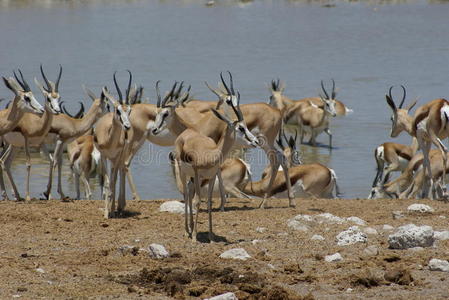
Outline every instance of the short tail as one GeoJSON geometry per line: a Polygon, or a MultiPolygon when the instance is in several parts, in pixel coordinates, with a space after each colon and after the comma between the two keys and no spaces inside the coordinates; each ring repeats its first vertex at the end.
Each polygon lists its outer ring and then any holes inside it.
{"type": "Polygon", "coordinates": [[[331,174],[331,181],[334,185],[335,186],[336,198],[341,198],[342,196],[342,192],[341,194],[340,189],[337,182],[337,178],[336,174],[334,170],[329,168],[329,170],[331,174]]]}

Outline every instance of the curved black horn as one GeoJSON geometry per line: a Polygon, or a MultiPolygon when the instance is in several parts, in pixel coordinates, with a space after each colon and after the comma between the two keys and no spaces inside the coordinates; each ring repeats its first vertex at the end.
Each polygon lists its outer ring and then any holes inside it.
{"type": "Polygon", "coordinates": [[[399,105],[400,110],[401,109],[405,101],[406,97],[406,90],[404,86],[402,85],[401,85],[403,92],[403,97],[399,105]]]}
{"type": "Polygon", "coordinates": [[[119,87],[116,79],[116,75],[117,71],[115,71],[113,75],[113,80],[119,97],[119,103],[120,101],[123,105],[123,100],[122,93],[119,87]]]}
{"type": "Polygon", "coordinates": [[[336,95],[335,88],[335,82],[333,78],[332,80],[332,89],[331,96],[332,94],[332,99],[335,99],[336,95]]]}
{"type": "Polygon", "coordinates": [[[240,98],[240,94],[241,93],[237,92],[237,107],[235,107],[235,106],[231,104],[232,107],[237,117],[239,122],[243,121],[243,116],[241,111],[239,107],[240,98]]]}
{"type": "Polygon", "coordinates": [[[321,82],[321,86],[324,93],[326,97],[326,99],[329,99],[329,96],[325,88],[324,89],[324,84],[322,79],[321,82]]]}
{"type": "Polygon", "coordinates": [[[47,88],[47,90],[46,88],[47,92],[50,92],[52,89],[50,83],[45,75],[45,73],[44,73],[42,64],[41,63],[40,68],[41,74],[46,84],[47,88]]]}
{"type": "Polygon", "coordinates": [[[220,98],[220,95],[215,91],[217,90],[215,90],[211,87],[209,85],[206,80],[205,82],[204,82],[209,89],[211,91],[218,97],[220,98]]]}
{"type": "Polygon", "coordinates": [[[230,77],[230,84],[232,95],[236,95],[235,94],[233,83],[233,79],[232,75],[230,71],[227,71],[230,77]]]}
{"type": "Polygon", "coordinates": [[[129,74],[129,79],[128,86],[126,92],[126,104],[129,104],[129,95],[131,88],[132,79],[132,75],[130,70],[127,70],[127,71],[129,74]]]}
{"type": "Polygon", "coordinates": [[[233,94],[231,92],[231,91],[226,84],[223,77],[222,72],[220,72],[220,77],[223,84],[228,94],[229,95],[233,94]]]}
{"type": "Polygon", "coordinates": [[[79,101],[80,105],[80,109],[76,115],[75,114],[75,118],[82,118],[84,116],[85,108],[83,102],[79,101]]]}
{"type": "Polygon", "coordinates": [[[159,108],[161,105],[161,97],[159,87],[160,80],[159,79],[156,83],[156,87],[157,99],[157,107],[159,108]]]}
{"type": "Polygon", "coordinates": [[[59,73],[55,84],[55,92],[59,92],[59,85],[62,73],[62,65],[59,65],[60,67],[59,73]]]}
{"type": "Polygon", "coordinates": [[[280,89],[280,78],[278,78],[276,84],[276,88],[278,92],[280,89]]]}
{"type": "Polygon", "coordinates": [[[181,82],[178,89],[175,93],[173,97],[174,98],[176,99],[180,97],[180,94],[183,87],[184,81],[181,81],[181,82]]]}
{"type": "Polygon", "coordinates": [[[166,103],[170,100],[174,98],[176,94],[175,93],[178,82],[176,80],[171,90],[170,91],[164,98],[161,105],[163,106],[161,107],[165,107],[166,103]]]}

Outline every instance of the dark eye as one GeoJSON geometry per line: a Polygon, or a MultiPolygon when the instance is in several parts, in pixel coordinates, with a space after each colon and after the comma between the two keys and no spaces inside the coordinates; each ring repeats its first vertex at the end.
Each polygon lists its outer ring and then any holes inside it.
{"type": "Polygon", "coordinates": [[[241,132],[245,132],[244,128],[243,127],[239,127],[239,129],[241,132]]]}

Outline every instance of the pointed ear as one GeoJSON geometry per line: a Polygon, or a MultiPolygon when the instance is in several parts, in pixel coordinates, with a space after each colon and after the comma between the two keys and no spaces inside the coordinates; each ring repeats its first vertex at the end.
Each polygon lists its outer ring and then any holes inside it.
{"type": "Polygon", "coordinates": [[[229,125],[232,125],[232,121],[231,121],[225,116],[220,113],[216,110],[212,108],[211,109],[211,110],[216,117],[225,122],[229,125]]]}
{"type": "Polygon", "coordinates": [[[388,95],[386,95],[386,100],[388,104],[393,111],[394,112],[396,112],[397,109],[395,104],[391,97],[388,95]]]}
{"type": "Polygon", "coordinates": [[[284,82],[281,82],[280,85],[279,90],[282,94],[284,91],[286,86],[284,82]]]}
{"type": "Polygon", "coordinates": [[[44,88],[40,82],[38,81],[36,77],[34,79],[35,84],[44,95],[44,97],[47,93],[48,95],[48,93],[44,88]]]}
{"type": "Polygon", "coordinates": [[[418,99],[416,99],[404,109],[408,110],[406,111],[410,111],[417,103],[418,99]]]}

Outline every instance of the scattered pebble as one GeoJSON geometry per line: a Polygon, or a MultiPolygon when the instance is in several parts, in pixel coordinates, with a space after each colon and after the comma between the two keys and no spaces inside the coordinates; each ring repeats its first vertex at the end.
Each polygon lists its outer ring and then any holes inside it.
{"type": "Polygon", "coordinates": [[[363,231],[365,233],[369,235],[376,235],[378,234],[377,230],[371,227],[366,227],[368,228],[364,228],[363,231]]]}
{"type": "Polygon", "coordinates": [[[324,257],[326,258],[324,258],[326,262],[335,262],[343,260],[343,259],[340,253],[336,253],[332,255],[328,255],[324,257]]]}
{"type": "Polygon", "coordinates": [[[324,241],[326,239],[321,235],[314,235],[311,237],[311,241],[312,240],[324,241]]]}
{"type": "Polygon", "coordinates": [[[339,233],[336,237],[336,239],[337,245],[342,246],[351,245],[360,242],[365,243],[367,242],[367,238],[366,234],[361,231],[360,230],[358,226],[353,226],[344,231],[339,233]]]}
{"type": "Polygon", "coordinates": [[[386,231],[389,231],[394,230],[394,227],[390,225],[386,224],[384,225],[383,225],[382,229],[386,231]]]}
{"type": "Polygon", "coordinates": [[[377,246],[375,245],[371,245],[364,249],[364,253],[370,256],[377,256],[379,252],[379,250],[377,246]]]}
{"type": "Polygon", "coordinates": [[[252,257],[246,252],[246,250],[242,248],[232,248],[234,249],[230,249],[222,253],[219,257],[225,259],[234,259],[245,260],[252,257]]]}
{"type": "Polygon", "coordinates": [[[430,270],[433,271],[438,271],[449,272],[449,262],[445,260],[435,259],[431,259],[428,265],[430,270]]]}
{"type": "Polygon", "coordinates": [[[442,215],[440,215],[439,218],[444,219],[446,219],[446,216],[442,215]]]}
{"type": "Polygon", "coordinates": [[[40,268],[36,268],[35,271],[39,273],[45,273],[44,269],[40,268]]]}
{"type": "Polygon", "coordinates": [[[340,224],[345,222],[345,219],[339,217],[331,214],[329,213],[321,213],[323,214],[316,215],[315,218],[318,223],[325,223],[336,224],[340,224]]]}
{"type": "Polygon", "coordinates": [[[406,249],[416,247],[427,247],[432,246],[434,242],[433,230],[431,226],[417,226],[414,224],[410,224],[399,227],[398,231],[388,236],[389,247],[392,249],[406,249]]]}
{"type": "Polygon", "coordinates": [[[424,250],[424,248],[422,247],[415,247],[407,249],[410,251],[419,252],[424,250]]]}
{"type": "Polygon", "coordinates": [[[267,231],[267,228],[263,227],[257,227],[256,230],[256,232],[261,233],[263,233],[267,231]]]}
{"type": "Polygon", "coordinates": [[[431,207],[427,205],[423,204],[413,204],[409,206],[408,206],[407,210],[410,212],[419,213],[430,213],[434,212],[434,209],[431,207]]]}
{"type": "Polygon", "coordinates": [[[367,222],[360,218],[358,217],[352,216],[347,218],[346,219],[346,220],[360,226],[366,226],[367,224],[367,222]]]}
{"type": "Polygon", "coordinates": [[[437,240],[448,240],[449,238],[449,231],[434,231],[434,238],[437,240]]]}
{"type": "Polygon", "coordinates": [[[162,204],[159,209],[160,212],[167,212],[180,214],[184,214],[185,212],[185,205],[179,201],[174,200],[172,201],[167,201],[162,204]]]}
{"type": "Polygon", "coordinates": [[[152,243],[154,244],[150,244],[148,248],[150,257],[158,259],[165,258],[169,257],[169,253],[165,248],[163,245],[152,243]]]}
{"type": "Polygon", "coordinates": [[[226,293],[219,295],[206,299],[207,300],[238,300],[238,299],[234,293],[230,292],[229,292],[227,293],[226,293]]]}
{"type": "Polygon", "coordinates": [[[352,292],[354,290],[352,288],[348,288],[347,287],[346,292],[352,292]]]}
{"type": "Polygon", "coordinates": [[[405,217],[404,213],[401,211],[393,211],[392,214],[393,219],[400,219],[405,217]]]}
{"type": "Polygon", "coordinates": [[[252,241],[252,244],[255,245],[259,243],[263,242],[263,240],[256,239],[252,241]]]}
{"type": "Polygon", "coordinates": [[[128,245],[122,245],[124,246],[120,246],[117,250],[119,253],[125,256],[130,254],[135,255],[138,253],[139,249],[136,247],[128,245]]]}
{"type": "Polygon", "coordinates": [[[302,215],[300,214],[296,216],[292,219],[298,221],[313,222],[314,220],[312,216],[308,215],[302,215]]]}

